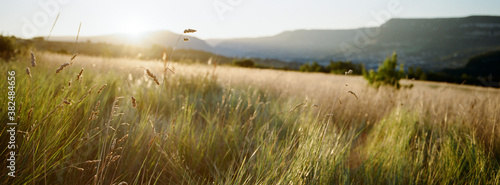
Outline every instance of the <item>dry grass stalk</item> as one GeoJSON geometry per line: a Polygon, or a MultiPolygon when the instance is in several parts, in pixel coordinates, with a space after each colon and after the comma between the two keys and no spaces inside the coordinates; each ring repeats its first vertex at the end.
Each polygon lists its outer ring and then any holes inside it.
{"type": "Polygon", "coordinates": [[[75,53],[70,60],[70,65],[71,65],[75,62],[73,61],[78,55],[78,53],[75,53]]]}
{"type": "Polygon", "coordinates": [[[92,111],[90,116],[88,120],[90,121],[94,120],[98,118],[98,116],[97,116],[99,112],[99,110],[98,110],[100,105],[100,101],[98,101],[98,102],[93,111],[92,111]]]}
{"type": "Polygon", "coordinates": [[[114,150],[116,145],[117,139],[114,139],[111,145],[111,150],[114,150]]]}
{"type": "Polygon", "coordinates": [[[347,92],[355,96],[356,99],[358,99],[358,97],[353,91],[349,91],[347,92]]]}
{"type": "Polygon", "coordinates": [[[159,82],[158,78],[152,73],[151,73],[149,69],[146,69],[146,72],[148,75],[149,76],[154,80],[157,85],[160,85],[159,82]]]}
{"type": "Polygon", "coordinates": [[[98,94],[108,85],[106,84],[105,84],[102,86],[101,87],[98,91],[97,94],[98,94]]]}
{"type": "Polygon", "coordinates": [[[298,104],[292,109],[288,112],[291,113],[301,106],[306,104],[307,103],[303,102],[299,104],[298,104]]]}
{"type": "Polygon", "coordinates": [[[19,106],[18,113],[19,115],[21,113],[23,106],[23,102],[21,102],[19,106]]]}
{"type": "Polygon", "coordinates": [[[83,67],[77,76],[77,81],[81,82],[81,80],[83,73],[84,69],[83,67]]]}
{"type": "Polygon", "coordinates": [[[57,22],[60,15],[60,14],[59,12],[54,22],[52,27],[46,40],[50,40],[49,39],[54,28],[57,22]]]}
{"type": "Polygon", "coordinates": [[[32,50],[31,53],[31,61],[32,67],[35,67],[36,65],[36,58],[34,53],[33,52],[32,50]]]}
{"type": "MultiPolygon", "coordinates": [[[[193,29],[185,29],[183,33],[183,34],[180,34],[175,45],[174,45],[170,58],[171,59],[174,53],[179,42],[179,41],[183,35],[184,34],[191,33],[193,33],[197,31],[193,29]]],[[[164,67],[164,71],[163,82],[162,86],[164,87],[168,72],[167,70],[169,70],[169,64],[171,63],[166,63],[164,67]]],[[[158,117],[159,105],[160,101],[158,101],[157,104],[155,115],[155,119],[159,118],[158,117]]],[[[162,93],[164,88],[161,88],[160,93],[161,95],[162,93]]],[[[158,84],[156,85],[160,85],[156,78],[155,81],[158,84]]],[[[171,71],[175,74],[172,69],[171,71]]]]}
{"type": "Polygon", "coordinates": [[[68,100],[63,100],[62,103],[67,105],[71,105],[71,102],[67,101],[68,100]]]}
{"type": "Polygon", "coordinates": [[[79,35],[81,28],[82,23],[80,23],[77,35],[74,45],[73,52],[76,50],[76,46],[78,41],[79,35]]]}
{"type": "Polygon", "coordinates": [[[100,106],[100,102],[99,100],[94,109],[95,110],[97,110],[100,106]]]}
{"type": "Polygon", "coordinates": [[[80,171],[84,171],[84,169],[79,167],[73,166],[69,166],[72,168],[74,168],[80,171]]]}
{"type": "Polygon", "coordinates": [[[111,126],[107,126],[107,128],[112,129],[110,130],[116,131],[116,129],[115,128],[111,126]]]}
{"type": "Polygon", "coordinates": [[[88,120],[89,121],[90,121],[94,120],[98,118],[98,116],[97,116],[99,112],[99,110],[97,111],[92,111],[90,116],[88,120]]]}
{"type": "Polygon", "coordinates": [[[73,61],[78,55],[78,53],[75,53],[72,57],[70,61],[73,61]]]}
{"type": "Polygon", "coordinates": [[[81,98],[76,104],[78,104],[82,102],[90,93],[91,95],[92,90],[97,86],[94,85],[88,92],[84,94],[81,98]]]}
{"type": "Polygon", "coordinates": [[[173,69],[167,68],[166,69],[171,72],[175,75],[175,71],[174,73],[173,69]]]}
{"type": "Polygon", "coordinates": [[[29,138],[29,132],[19,130],[16,132],[23,134],[23,136],[28,136],[29,138]]]}
{"type": "Polygon", "coordinates": [[[70,105],[71,103],[66,100],[63,100],[60,104],[55,107],[50,113],[46,115],[38,125],[33,127],[33,130],[37,129],[41,124],[45,123],[46,120],[52,115],[60,108],[63,107],[64,104],[70,105]]]}
{"type": "Polygon", "coordinates": [[[162,57],[162,61],[166,61],[167,59],[167,53],[164,51],[163,50],[162,57]]]}
{"type": "Polygon", "coordinates": [[[56,73],[58,73],[64,69],[66,67],[70,65],[69,63],[65,63],[61,65],[56,71],[56,73]]]}
{"type": "Polygon", "coordinates": [[[27,119],[30,120],[33,112],[33,108],[31,108],[28,113],[28,115],[27,119]]]}
{"type": "Polygon", "coordinates": [[[135,97],[131,96],[132,103],[132,107],[135,108],[137,108],[137,104],[136,99],[135,97]]]}
{"type": "MultiPolygon", "coordinates": [[[[104,178],[103,172],[104,174],[104,169],[109,165],[109,161],[107,164],[106,161],[108,161],[108,157],[112,156],[113,154],[112,150],[108,155],[106,155],[104,150],[102,150],[101,152],[100,150],[99,158],[105,161],[99,162],[98,162],[96,174],[95,176],[96,178],[95,182],[100,181],[101,177],[104,178]]],[[[111,124],[111,121],[113,117],[115,114],[116,109],[118,108],[118,101],[124,97],[116,97],[113,102],[107,123],[105,125],[107,128],[104,134],[106,134],[106,136],[109,132],[109,128],[111,124]]],[[[102,148],[107,148],[107,143],[105,142],[102,143],[102,148]]],[[[117,157],[115,160],[119,158],[119,156],[114,156],[117,157]]]]}
{"type": "Polygon", "coordinates": [[[28,66],[26,69],[26,73],[31,77],[32,77],[30,70],[30,68],[28,66]]]}
{"type": "Polygon", "coordinates": [[[88,164],[97,163],[101,161],[102,160],[88,160],[84,163],[88,164]]]}
{"type": "Polygon", "coordinates": [[[115,155],[117,156],[113,156],[110,162],[112,162],[110,163],[114,162],[122,156],[119,155],[115,155]]]}
{"type": "Polygon", "coordinates": [[[117,143],[121,143],[122,142],[126,139],[127,139],[129,135],[127,134],[121,138],[117,141],[117,143]]]}

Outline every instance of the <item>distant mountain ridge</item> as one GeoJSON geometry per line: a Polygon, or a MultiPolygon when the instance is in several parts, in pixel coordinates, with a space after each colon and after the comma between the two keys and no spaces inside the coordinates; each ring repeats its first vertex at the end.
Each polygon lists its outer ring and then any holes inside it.
{"type": "MultiPolygon", "coordinates": [[[[187,42],[180,41],[178,48],[201,50],[231,57],[271,58],[280,60],[301,62],[316,61],[320,63],[325,63],[331,60],[350,60],[354,62],[361,62],[372,68],[376,67],[380,61],[395,51],[399,54],[399,61],[408,66],[419,66],[429,70],[438,70],[446,68],[456,68],[464,66],[468,59],[475,55],[500,48],[500,16],[471,16],[462,18],[405,19],[399,18],[391,19],[379,27],[338,30],[304,30],[286,31],[277,35],[254,38],[245,38],[202,40],[195,37],[185,36],[191,40],[187,42]]],[[[142,41],[132,40],[125,35],[120,34],[80,38],[81,41],[89,40],[93,42],[107,42],[115,44],[131,44],[148,47],[154,44],[170,47],[174,45],[179,35],[169,31],[148,32],[142,41]]],[[[70,41],[75,38],[54,37],[50,40],[70,41]]]]}
{"type": "Polygon", "coordinates": [[[500,48],[500,16],[472,16],[463,18],[412,19],[392,19],[377,28],[363,28],[347,30],[301,30],[284,32],[275,36],[250,39],[232,39],[221,41],[214,47],[216,53],[228,56],[249,57],[264,57],[300,61],[304,62],[314,60],[320,62],[326,62],[330,60],[352,60],[356,62],[362,62],[373,67],[380,61],[394,51],[398,52],[400,60],[408,66],[420,66],[430,70],[434,70],[446,68],[460,67],[464,65],[469,57],[491,50],[500,48]],[[343,45],[354,46],[357,52],[348,57],[342,49],[343,45]],[[370,38],[360,47],[356,47],[355,39],[362,40],[360,34],[370,38]],[[380,31],[373,37],[368,36],[367,29],[380,31]]]}

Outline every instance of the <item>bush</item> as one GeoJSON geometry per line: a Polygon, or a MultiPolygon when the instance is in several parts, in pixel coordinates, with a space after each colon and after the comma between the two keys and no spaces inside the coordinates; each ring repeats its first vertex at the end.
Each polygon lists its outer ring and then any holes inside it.
{"type": "Polygon", "coordinates": [[[363,68],[363,64],[355,64],[349,61],[346,62],[342,61],[334,62],[336,61],[330,61],[329,65],[325,66],[323,66],[317,63],[318,62],[307,63],[301,66],[299,70],[302,72],[320,72],[327,73],[340,74],[344,74],[346,71],[353,70],[353,75],[360,75],[363,68]]]}
{"type": "Polygon", "coordinates": [[[345,62],[343,61],[333,62],[335,61],[330,61],[330,63],[327,67],[326,65],[326,71],[330,73],[339,74],[343,74],[347,71],[351,70],[354,72],[351,74],[356,75],[361,75],[361,72],[363,68],[363,65],[361,64],[355,64],[349,61],[345,62]]]}
{"type": "Polygon", "coordinates": [[[0,58],[6,61],[10,60],[13,56],[14,57],[16,49],[15,42],[16,44],[16,38],[12,36],[10,37],[6,37],[2,35],[0,35],[0,58]]]}
{"type": "Polygon", "coordinates": [[[234,61],[233,64],[237,66],[244,67],[255,67],[255,62],[253,62],[253,61],[249,59],[245,59],[245,60],[234,61]]]}
{"type": "Polygon", "coordinates": [[[327,72],[326,68],[321,65],[320,65],[316,62],[312,62],[311,64],[305,63],[307,64],[302,65],[299,70],[302,72],[327,72]]]}
{"type": "Polygon", "coordinates": [[[422,69],[421,67],[417,67],[415,71],[414,68],[410,66],[408,69],[408,71],[407,75],[408,79],[425,80],[427,79],[427,77],[425,73],[422,69]]]}
{"type": "Polygon", "coordinates": [[[365,70],[363,73],[364,78],[368,80],[369,84],[379,87],[381,85],[387,85],[394,86],[398,88],[400,87],[399,80],[405,75],[403,65],[401,65],[399,70],[397,70],[397,54],[393,52],[392,56],[387,57],[384,61],[382,65],[380,65],[377,71],[371,70],[367,73],[365,70]]]}

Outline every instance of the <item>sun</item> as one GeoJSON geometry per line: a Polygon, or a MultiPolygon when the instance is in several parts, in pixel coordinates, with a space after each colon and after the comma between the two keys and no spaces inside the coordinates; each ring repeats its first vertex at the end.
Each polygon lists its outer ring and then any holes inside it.
{"type": "Polygon", "coordinates": [[[130,19],[126,21],[122,27],[123,28],[122,33],[123,33],[133,40],[139,40],[143,34],[147,31],[147,29],[140,19],[130,19]]]}

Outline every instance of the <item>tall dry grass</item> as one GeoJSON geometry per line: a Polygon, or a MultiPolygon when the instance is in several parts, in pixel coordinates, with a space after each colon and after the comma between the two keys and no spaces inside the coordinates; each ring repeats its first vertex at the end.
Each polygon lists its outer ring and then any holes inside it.
{"type": "MultiPolygon", "coordinates": [[[[342,184],[498,184],[500,179],[499,168],[500,152],[498,124],[499,120],[499,90],[495,89],[436,83],[405,81],[414,84],[414,88],[397,90],[387,87],[376,89],[369,87],[361,77],[303,73],[195,64],[172,63],[169,68],[175,71],[175,75],[170,74],[164,86],[160,86],[141,68],[147,69],[159,79],[164,79],[161,61],[144,61],[128,59],[106,59],[81,55],[57,74],[53,72],[73,57],[48,53],[38,56],[37,65],[30,70],[31,77],[23,72],[29,64],[18,61],[1,66],[2,71],[17,70],[17,92],[19,132],[18,136],[19,148],[17,178],[0,177],[2,182],[17,184],[115,184],[122,182],[134,184],[342,184]],[[157,102],[160,106],[156,116],[157,102]]],[[[0,137],[3,141],[7,138],[4,125],[0,137]]],[[[6,110],[2,108],[1,114],[6,115],[6,110]]],[[[5,104],[6,99],[2,98],[0,103],[5,104]]],[[[0,83],[7,83],[2,77],[0,83]]],[[[0,93],[7,94],[3,88],[0,93]]]]}

